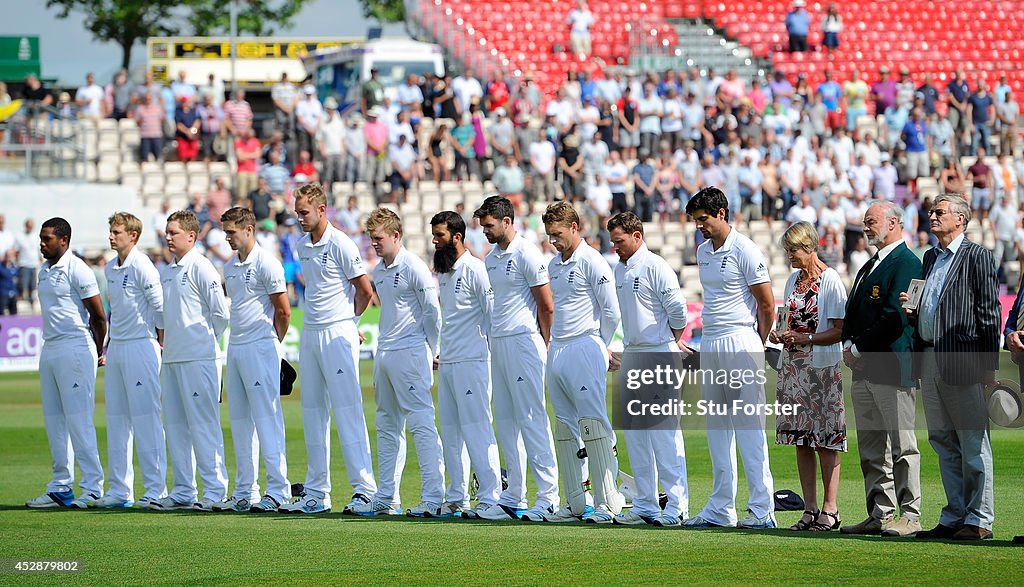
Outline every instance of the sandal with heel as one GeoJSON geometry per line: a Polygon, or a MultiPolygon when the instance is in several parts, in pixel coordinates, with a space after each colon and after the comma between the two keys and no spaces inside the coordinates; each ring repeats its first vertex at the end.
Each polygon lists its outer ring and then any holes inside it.
{"type": "Polygon", "coordinates": [[[809,531],[823,532],[835,530],[840,528],[841,522],[838,510],[835,512],[828,512],[823,510],[818,513],[832,519],[832,524],[818,522],[815,516],[815,522],[811,524],[808,528],[809,531]]]}
{"type": "Polygon", "coordinates": [[[816,521],[821,512],[819,511],[804,510],[803,514],[811,516],[810,521],[805,521],[802,516],[797,523],[790,527],[790,530],[795,531],[807,531],[816,521]]]}

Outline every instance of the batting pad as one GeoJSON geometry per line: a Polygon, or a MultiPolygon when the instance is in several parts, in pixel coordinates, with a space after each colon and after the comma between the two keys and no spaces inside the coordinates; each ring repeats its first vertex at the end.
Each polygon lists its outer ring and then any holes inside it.
{"type": "Polygon", "coordinates": [[[584,489],[583,468],[578,455],[579,449],[579,441],[568,424],[556,419],[554,434],[558,466],[562,476],[562,481],[570,511],[578,515],[582,515],[586,507],[586,497],[584,489]]]}
{"type": "Polygon", "coordinates": [[[589,418],[582,418],[579,423],[581,434],[587,451],[589,470],[594,497],[595,507],[605,504],[614,515],[620,513],[624,504],[624,500],[617,490],[616,485],[617,462],[613,453],[611,435],[603,421],[589,418]]]}

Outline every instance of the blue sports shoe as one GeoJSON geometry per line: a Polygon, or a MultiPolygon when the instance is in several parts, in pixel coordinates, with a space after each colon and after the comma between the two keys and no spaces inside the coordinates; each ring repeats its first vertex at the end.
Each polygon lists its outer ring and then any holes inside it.
{"type": "Polygon", "coordinates": [[[69,507],[75,498],[73,491],[68,491],[59,492],[49,492],[33,499],[27,501],[25,505],[30,508],[36,509],[40,509],[64,507],[69,507]]]}

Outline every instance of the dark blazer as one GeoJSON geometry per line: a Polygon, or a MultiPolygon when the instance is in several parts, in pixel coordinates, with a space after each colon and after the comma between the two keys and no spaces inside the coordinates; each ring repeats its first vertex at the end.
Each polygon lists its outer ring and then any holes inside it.
{"type": "Polygon", "coordinates": [[[853,380],[865,379],[873,383],[908,387],[914,385],[910,352],[912,347],[912,328],[899,300],[899,294],[908,290],[911,279],[920,278],[922,263],[902,242],[880,262],[869,275],[864,276],[867,265],[859,272],[848,300],[844,322],[842,340],[851,340],[862,357],[862,364],[853,371],[853,380]]]}
{"type": "MultiPolygon", "coordinates": [[[[935,313],[934,345],[940,378],[949,385],[967,385],[981,382],[981,373],[998,369],[1001,308],[998,299],[997,267],[992,253],[984,247],[965,239],[951,262],[935,313]]],[[[934,248],[926,252],[923,265],[924,280],[928,278],[940,251],[934,248]]],[[[914,335],[915,350],[920,351],[925,346],[915,326],[914,335]]],[[[915,361],[915,372],[919,372],[919,361],[915,361]]]]}

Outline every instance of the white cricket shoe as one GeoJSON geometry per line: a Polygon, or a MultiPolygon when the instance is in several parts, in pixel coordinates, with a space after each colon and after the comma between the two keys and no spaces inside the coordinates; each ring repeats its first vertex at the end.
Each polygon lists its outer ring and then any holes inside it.
{"type": "Polygon", "coordinates": [[[171,511],[192,509],[193,505],[193,502],[178,502],[169,496],[158,500],[153,500],[149,502],[149,509],[157,511],[171,511]]]}
{"type": "Polygon", "coordinates": [[[534,505],[534,506],[522,513],[519,519],[525,522],[544,522],[546,516],[554,513],[554,509],[551,505],[546,507],[538,505],[534,505]]]}
{"type": "Polygon", "coordinates": [[[593,506],[587,505],[582,516],[578,516],[570,510],[569,506],[563,506],[555,512],[545,515],[544,520],[551,523],[567,523],[580,522],[582,518],[594,512],[593,506]]]}
{"type": "Polygon", "coordinates": [[[425,517],[447,518],[464,517],[468,518],[467,514],[471,511],[461,503],[457,502],[444,502],[441,506],[438,515],[426,515],[425,517]]]}
{"type": "Polygon", "coordinates": [[[278,511],[280,504],[276,499],[269,495],[264,495],[260,501],[251,505],[248,511],[251,513],[274,513],[278,511]]]}
{"type": "Polygon", "coordinates": [[[74,495],[72,491],[65,491],[63,492],[49,492],[27,501],[25,505],[30,508],[37,509],[41,509],[67,507],[74,501],[74,495]]]}
{"type": "Polygon", "coordinates": [[[662,514],[653,519],[652,523],[656,526],[663,527],[682,527],[682,521],[679,517],[662,514]]]}
{"type": "Polygon", "coordinates": [[[495,521],[509,521],[517,519],[514,514],[515,510],[496,504],[492,504],[480,503],[475,509],[464,512],[463,517],[474,519],[483,519],[495,521]]]}
{"type": "Polygon", "coordinates": [[[75,509],[87,509],[93,506],[94,503],[100,499],[100,496],[96,494],[84,494],[72,501],[69,505],[70,508],[75,509]]]}
{"type": "Polygon", "coordinates": [[[438,517],[441,512],[441,504],[434,502],[428,502],[424,501],[406,510],[406,515],[412,517],[438,517]]]}
{"type": "Polygon", "coordinates": [[[291,503],[282,505],[278,511],[282,513],[295,514],[313,514],[326,513],[331,510],[330,496],[325,496],[321,499],[310,494],[304,493],[295,498],[291,503]]]}
{"type": "Polygon", "coordinates": [[[108,494],[93,502],[92,507],[105,509],[114,508],[127,508],[132,507],[134,501],[130,500],[124,499],[108,494]]]}
{"type": "Polygon", "coordinates": [[[222,501],[213,505],[213,511],[218,512],[249,512],[252,505],[250,499],[243,497],[238,497],[232,496],[222,501]]]}
{"type": "Polygon", "coordinates": [[[625,511],[615,516],[612,521],[614,525],[645,525],[653,523],[653,518],[643,516],[630,509],[629,512],[625,511]]]}
{"type": "Polygon", "coordinates": [[[589,524],[608,524],[612,523],[615,516],[607,506],[602,504],[586,515],[582,516],[583,521],[589,524]]]}
{"type": "Polygon", "coordinates": [[[353,515],[355,509],[367,504],[372,500],[360,492],[353,495],[351,500],[343,509],[342,514],[353,515]]]}
{"type": "Polygon", "coordinates": [[[194,503],[192,509],[195,511],[204,512],[208,512],[223,511],[215,509],[218,504],[224,502],[216,502],[209,498],[203,498],[198,501],[194,503]]]}
{"type": "Polygon", "coordinates": [[[363,516],[392,515],[399,515],[403,512],[400,507],[394,504],[378,499],[374,497],[367,502],[351,508],[350,513],[363,516]]]}

